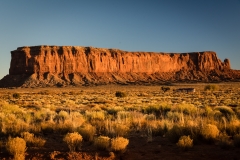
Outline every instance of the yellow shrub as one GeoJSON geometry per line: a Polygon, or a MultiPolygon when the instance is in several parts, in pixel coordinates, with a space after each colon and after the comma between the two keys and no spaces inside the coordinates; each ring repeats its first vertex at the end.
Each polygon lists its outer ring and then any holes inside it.
{"type": "Polygon", "coordinates": [[[105,118],[105,116],[106,112],[104,111],[85,111],[85,114],[88,120],[94,120],[95,119],[100,120],[104,120],[105,118]]]}
{"type": "Polygon", "coordinates": [[[193,144],[193,140],[188,136],[181,136],[177,144],[177,146],[183,149],[184,150],[188,150],[186,149],[192,148],[193,144]]]}
{"type": "Polygon", "coordinates": [[[35,137],[33,133],[26,132],[22,132],[21,135],[21,136],[26,142],[28,146],[32,146],[39,147],[45,146],[44,145],[46,141],[46,140],[43,139],[39,137],[35,137]]]}
{"type": "Polygon", "coordinates": [[[59,119],[64,121],[65,120],[69,118],[69,113],[65,111],[61,110],[63,111],[61,111],[58,113],[58,117],[59,119]]]}
{"type": "Polygon", "coordinates": [[[129,126],[125,124],[115,124],[113,127],[115,131],[116,136],[125,136],[129,131],[129,126]]]}
{"type": "Polygon", "coordinates": [[[23,160],[25,159],[26,143],[24,139],[17,137],[15,138],[9,138],[6,144],[6,148],[9,153],[14,156],[14,160],[23,160]]]}
{"type": "Polygon", "coordinates": [[[129,142],[129,140],[125,138],[121,137],[116,137],[118,138],[113,138],[111,141],[111,150],[116,151],[124,151],[126,148],[129,142]]]}
{"type": "Polygon", "coordinates": [[[34,134],[32,133],[27,132],[23,132],[22,131],[21,136],[26,142],[27,143],[28,143],[32,141],[34,137],[34,134]]]}
{"type": "Polygon", "coordinates": [[[219,133],[219,131],[216,125],[210,124],[208,124],[204,126],[203,127],[201,131],[201,134],[205,140],[209,141],[213,141],[214,140],[218,137],[219,133]]]}
{"type": "Polygon", "coordinates": [[[109,148],[110,146],[110,138],[106,136],[100,136],[94,139],[94,146],[98,148],[98,149],[102,149],[105,150],[109,148]]]}
{"type": "Polygon", "coordinates": [[[83,140],[81,135],[79,133],[75,132],[74,133],[70,133],[66,134],[64,138],[63,137],[63,141],[67,143],[68,146],[70,151],[72,152],[76,151],[77,147],[79,149],[81,148],[82,140],[83,140]]]}
{"type": "Polygon", "coordinates": [[[84,123],[86,124],[84,124],[80,127],[77,128],[77,130],[82,136],[84,140],[89,141],[91,141],[89,142],[93,141],[94,136],[96,132],[96,128],[90,124],[84,123]]]}

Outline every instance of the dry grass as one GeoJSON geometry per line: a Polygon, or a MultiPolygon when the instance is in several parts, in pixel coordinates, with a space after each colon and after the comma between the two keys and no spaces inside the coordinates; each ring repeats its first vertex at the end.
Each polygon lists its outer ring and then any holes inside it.
{"type": "Polygon", "coordinates": [[[43,140],[45,139],[39,137],[35,137],[33,133],[26,132],[22,132],[21,135],[21,136],[26,142],[28,147],[43,147],[46,142],[46,140],[43,140]]]}
{"type": "MultiPolygon", "coordinates": [[[[177,143],[181,136],[188,135],[196,142],[200,141],[205,142],[212,142],[218,141],[223,147],[228,146],[229,138],[233,138],[234,145],[237,147],[239,143],[238,136],[240,132],[240,100],[240,88],[238,84],[218,84],[219,91],[212,90],[209,92],[204,91],[204,85],[193,84],[187,86],[196,88],[196,93],[176,93],[172,90],[183,87],[180,85],[172,86],[170,91],[163,93],[160,86],[103,86],[75,88],[31,89],[0,90],[0,129],[1,136],[6,137],[10,136],[14,137],[22,135],[26,142],[28,147],[44,147],[45,140],[49,140],[50,135],[55,135],[64,136],[68,133],[79,133],[85,142],[81,141],[81,144],[86,143],[90,145],[101,146],[102,142],[97,143],[95,138],[100,136],[112,138],[117,137],[128,137],[133,135],[146,138],[150,141],[154,141],[154,136],[166,136],[172,143],[177,143]],[[118,90],[128,94],[123,98],[119,98],[115,95],[118,90]],[[13,93],[19,93],[19,98],[13,97],[13,93]]],[[[68,149],[73,151],[79,149],[76,146],[68,149]]],[[[7,142],[1,138],[3,145],[7,142]]],[[[96,147],[105,150],[106,147],[96,147]]],[[[64,140],[71,145],[71,141],[64,140]]],[[[116,147],[114,151],[121,150],[116,147]]],[[[116,141],[116,139],[112,139],[112,142],[116,141]]],[[[113,147],[118,145],[109,145],[113,147]]]]}

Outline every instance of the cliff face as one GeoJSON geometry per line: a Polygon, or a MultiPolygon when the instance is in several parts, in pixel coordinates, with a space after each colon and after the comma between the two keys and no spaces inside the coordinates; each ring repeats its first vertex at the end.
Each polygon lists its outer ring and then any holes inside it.
{"type": "MultiPolygon", "coordinates": [[[[217,57],[216,53],[211,51],[205,52],[181,53],[165,53],[143,52],[129,52],[116,49],[108,49],[88,47],[66,46],[35,46],[33,47],[20,47],[11,52],[11,63],[8,77],[19,77],[20,75],[26,77],[26,79],[22,78],[21,82],[18,82],[18,85],[40,86],[44,84],[46,85],[65,84],[97,84],[139,82],[148,83],[166,81],[185,81],[183,80],[198,81],[220,80],[223,78],[232,78],[221,73],[231,70],[230,63],[227,59],[222,62],[217,57]],[[211,77],[206,77],[206,74],[212,73],[216,76],[211,77]]],[[[1,80],[0,85],[3,85],[3,80],[1,80]]]]}

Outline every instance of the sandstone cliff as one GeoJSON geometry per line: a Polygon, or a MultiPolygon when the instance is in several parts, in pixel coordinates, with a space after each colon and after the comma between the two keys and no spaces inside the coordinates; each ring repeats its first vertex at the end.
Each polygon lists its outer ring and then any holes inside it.
{"type": "Polygon", "coordinates": [[[172,82],[181,81],[202,81],[206,82],[211,81],[235,80],[240,78],[239,73],[230,69],[230,63],[228,59],[223,62],[219,60],[215,52],[209,51],[204,52],[182,53],[160,53],[148,52],[129,52],[116,49],[109,49],[88,47],[68,46],[35,46],[31,47],[20,47],[11,52],[11,62],[9,71],[9,75],[5,76],[0,82],[0,87],[21,86],[26,86],[30,87],[35,86],[74,85],[100,84],[117,83],[123,84],[132,83],[160,83],[168,81],[172,82]]]}

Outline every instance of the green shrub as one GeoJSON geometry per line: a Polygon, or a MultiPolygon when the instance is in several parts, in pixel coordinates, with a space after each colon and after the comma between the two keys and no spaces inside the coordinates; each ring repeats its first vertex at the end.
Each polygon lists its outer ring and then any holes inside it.
{"type": "Polygon", "coordinates": [[[189,137],[191,136],[181,136],[179,140],[178,141],[177,146],[184,150],[188,150],[188,149],[193,147],[193,140],[189,137]]]}
{"type": "Polygon", "coordinates": [[[110,149],[113,151],[118,151],[123,152],[125,151],[127,146],[129,142],[129,140],[125,138],[121,137],[119,137],[111,139],[111,144],[110,149]]]}
{"type": "Polygon", "coordinates": [[[24,139],[18,137],[14,138],[12,138],[10,137],[7,142],[6,144],[6,148],[9,153],[14,156],[14,160],[23,160],[25,159],[26,143],[24,139]]]}
{"type": "Polygon", "coordinates": [[[208,124],[204,126],[203,127],[201,131],[201,134],[204,140],[206,140],[208,142],[213,142],[219,135],[219,131],[216,125],[210,124],[208,124]]]}
{"type": "Polygon", "coordinates": [[[17,99],[20,98],[20,94],[18,93],[13,93],[12,97],[13,95],[13,98],[17,99]]]}
{"type": "Polygon", "coordinates": [[[75,152],[77,150],[75,149],[80,149],[82,144],[82,140],[83,140],[81,135],[79,133],[75,132],[74,133],[70,133],[66,134],[64,138],[63,137],[63,141],[67,143],[68,147],[71,152],[75,152]]]}
{"type": "Polygon", "coordinates": [[[117,97],[121,97],[119,98],[123,97],[126,97],[127,96],[126,93],[125,93],[121,91],[116,91],[115,96],[117,97]]]}
{"type": "Polygon", "coordinates": [[[104,150],[109,149],[110,145],[110,138],[106,136],[100,136],[94,139],[94,146],[98,148],[99,149],[100,149],[104,150]]]}
{"type": "Polygon", "coordinates": [[[216,91],[220,88],[218,87],[220,86],[212,84],[210,85],[206,85],[204,88],[205,91],[216,91]]]}

